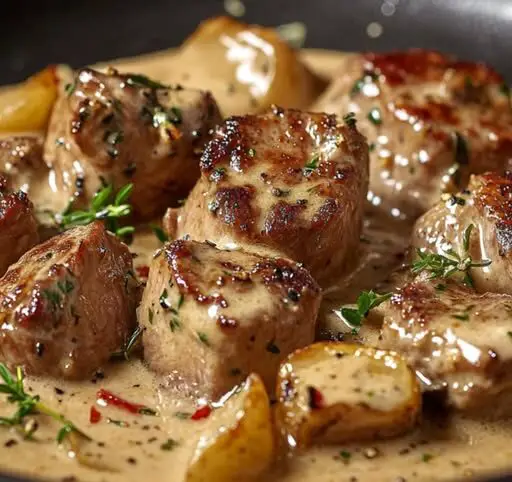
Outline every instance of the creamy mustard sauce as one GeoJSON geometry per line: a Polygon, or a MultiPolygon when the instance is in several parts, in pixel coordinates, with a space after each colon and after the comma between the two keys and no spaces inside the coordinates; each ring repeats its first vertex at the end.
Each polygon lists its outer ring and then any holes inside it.
{"type": "MultiPolygon", "coordinates": [[[[27,378],[25,386],[29,393],[39,394],[44,402],[61,412],[92,438],[92,442],[84,442],[78,448],[58,447],[55,438],[60,425],[40,416],[36,417],[39,425],[33,441],[23,441],[15,431],[0,426],[0,468],[4,471],[57,481],[182,481],[187,465],[204,428],[212,421],[186,419],[195,409],[194,403],[168,391],[134,354],[130,362],[113,362],[89,380],[81,382],[27,378]],[[103,405],[97,401],[97,391],[103,387],[125,399],[157,410],[156,416],[133,414],[117,407],[103,405]],[[90,423],[90,412],[93,405],[102,414],[99,423],[90,423]],[[76,460],[78,452],[81,463],[76,460]]],[[[407,436],[385,441],[314,448],[280,466],[263,480],[298,482],[447,480],[473,477],[512,469],[512,420],[501,421],[478,420],[445,413],[438,407],[426,404],[422,426],[407,436]]],[[[388,274],[403,261],[402,254],[409,241],[410,225],[387,217],[384,213],[373,212],[368,214],[363,234],[358,266],[350,277],[326,292],[319,324],[320,337],[330,332],[351,332],[331,310],[343,304],[353,302],[361,289],[385,290],[388,274]]],[[[139,229],[131,246],[132,251],[137,254],[135,265],[142,274],[160,243],[149,229],[139,229]]],[[[308,62],[323,72],[336,67],[341,53],[321,53],[316,56],[308,54],[308,62]]],[[[128,62],[131,67],[151,76],[152,68],[162,70],[162,62],[170,59],[161,53],[156,59],[149,58],[128,62]]],[[[359,336],[370,345],[378,332],[378,325],[369,320],[359,336]]],[[[0,415],[7,415],[15,408],[0,396],[0,415]]]]}

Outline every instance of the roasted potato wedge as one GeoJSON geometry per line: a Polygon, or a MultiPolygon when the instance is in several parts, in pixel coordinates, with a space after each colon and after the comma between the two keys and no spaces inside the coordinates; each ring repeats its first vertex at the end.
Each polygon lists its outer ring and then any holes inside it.
{"type": "Polygon", "coordinates": [[[49,66],[20,84],[2,90],[0,94],[0,133],[9,133],[45,130],[53,104],[57,96],[58,86],[58,79],[55,66],[49,66]]]}
{"type": "Polygon", "coordinates": [[[269,399],[262,381],[258,375],[252,374],[240,386],[235,389],[222,406],[214,411],[208,419],[208,425],[200,438],[187,470],[185,482],[241,482],[257,479],[269,468],[273,461],[275,451],[272,421],[269,399]]]}
{"type": "Polygon", "coordinates": [[[181,82],[190,87],[207,89],[211,91],[219,103],[222,111],[226,115],[239,115],[266,110],[272,104],[278,104],[283,107],[305,108],[311,104],[325,86],[325,82],[309,70],[300,59],[298,53],[281,38],[275,29],[246,24],[230,17],[218,17],[204,21],[192,35],[185,41],[178,55],[180,61],[176,63],[176,68],[182,70],[173,72],[173,80],[181,82]]]}
{"type": "Polygon", "coordinates": [[[320,342],[294,352],[282,363],[278,377],[276,417],[279,432],[291,449],[301,449],[313,444],[332,443],[386,437],[406,432],[417,422],[421,407],[420,388],[415,376],[402,358],[393,352],[339,342],[320,342]]]}

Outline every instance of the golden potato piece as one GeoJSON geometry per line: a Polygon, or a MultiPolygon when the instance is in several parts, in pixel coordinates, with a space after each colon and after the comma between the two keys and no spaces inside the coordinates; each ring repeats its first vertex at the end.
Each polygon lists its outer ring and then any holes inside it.
{"type": "Polygon", "coordinates": [[[336,342],[321,342],[296,351],[282,363],[278,377],[276,417],[279,432],[291,449],[302,448],[318,443],[334,443],[392,436],[408,431],[415,423],[420,413],[421,402],[419,385],[414,374],[399,355],[393,352],[375,349],[359,345],[336,342]]]}
{"type": "Polygon", "coordinates": [[[9,133],[45,130],[53,104],[57,96],[58,84],[58,79],[55,66],[50,66],[31,77],[23,83],[7,88],[0,93],[0,133],[9,133]]]}
{"type": "Polygon", "coordinates": [[[222,407],[214,410],[208,420],[208,427],[200,438],[187,470],[185,482],[241,482],[257,479],[269,468],[273,461],[275,452],[272,422],[269,400],[262,381],[258,375],[252,374],[239,387],[234,390],[222,407]]]}
{"type": "Polygon", "coordinates": [[[249,25],[229,17],[216,17],[203,22],[182,46],[174,74],[179,77],[173,79],[191,87],[201,88],[210,90],[218,101],[225,115],[239,115],[266,110],[272,104],[290,108],[304,108],[310,105],[325,86],[325,82],[313,73],[302,63],[297,52],[282,39],[275,29],[254,25],[249,25]]]}

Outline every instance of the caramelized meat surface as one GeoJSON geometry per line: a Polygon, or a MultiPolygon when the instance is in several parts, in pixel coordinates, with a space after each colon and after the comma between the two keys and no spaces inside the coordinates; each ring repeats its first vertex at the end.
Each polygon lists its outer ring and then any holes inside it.
{"type": "Polygon", "coordinates": [[[439,203],[423,215],[416,223],[412,238],[412,245],[417,248],[442,254],[451,248],[463,257],[469,256],[473,261],[490,260],[489,266],[472,268],[470,271],[474,286],[480,292],[492,292],[512,294],[512,173],[502,176],[492,173],[472,177],[466,191],[453,195],[445,195],[439,203]]]}
{"type": "Polygon", "coordinates": [[[33,213],[33,206],[25,192],[21,191],[12,192],[7,185],[7,181],[4,177],[0,176],[0,276],[2,276],[10,265],[18,260],[21,255],[38,243],[39,239],[36,220],[33,213]]]}
{"type": "Polygon", "coordinates": [[[180,240],[165,246],[155,257],[150,268],[149,278],[138,313],[139,323],[144,327],[143,340],[145,358],[152,369],[168,377],[170,384],[187,392],[215,399],[228,391],[253,371],[260,375],[269,391],[273,392],[280,361],[289,353],[312,342],[314,337],[316,320],[321,296],[319,287],[307,271],[296,263],[282,258],[267,258],[239,250],[233,251],[220,250],[208,243],[180,240]]]}
{"type": "Polygon", "coordinates": [[[473,289],[450,281],[429,280],[421,277],[399,288],[391,299],[379,308],[385,314],[380,346],[399,352],[419,375],[421,380],[430,388],[442,388],[446,390],[448,403],[459,409],[472,410],[492,403],[497,410],[499,400],[510,400],[512,385],[511,369],[512,365],[512,297],[506,294],[479,294],[473,289]]]}
{"type": "Polygon", "coordinates": [[[359,243],[364,199],[367,191],[368,163],[368,150],[366,142],[349,118],[346,126],[339,125],[336,117],[323,114],[314,114],[275,107],[266,114],[230,118],[217,130],[213,139],[207,146],[201,160],[201,177],[182,209],[168,211],[164,223],[172,236],[181,237],[188,235],[195,240],[211,240],[220,247],[229,249],[237,246],[267,255],[288,257],[303,263],[319,283],[323,285],[344,273],[355,259],[354,253],[359,243]]]}
{"type": "Polygon", "coordinates": [[[502,171],[508,167],[512,158],[512,115],[509,92],[500,75],[483,64],[460,61],[433,51],[412,50],[386,54],[371,53],[348,56],[331,86],[313,108],[317,110],[339,114],[351,111],[356,113],[361,132],[367,136],[371,151],[371,163],[369,200],[375,205],[383,205],[395,216],[417,216],[430,207],[443,192],[455,192],[465,187],[471,173],[480,173],[491,170],[502,171]]]}
{"type": "Polygon", "coordinates": [[[54,108],[45,145],[45,161],[53,169],[58,189],[68,193],[66,201],[74,197],[86,204],[103,183],[111,183],[117,189],[130,182],[134,182],[135,188],[131,199],[136,217],[144,221],[164,212],[166,207],[185,197],[199,176],[199,157],[209,132],[220,120],[220,115],[213,97],[208,92],[165,86],[140,75],[130,74],[122,75],[113,70],[105,74],[89,69],[82,69],[59,97],[54,108]]]}
{"type": "Polygon", "coordinates": [[[96,222],[87,226],[75,228],[55,237],[33,248],[12,265],[0,281],[0,360],[11,367],[22,366],[26,373],[76,379],[87,377],[108,360],[112,352],[119,350],[134,329],[138,288],[132,270],[132,258],[126,246],[105,230],[102,223],[96,222]]]}

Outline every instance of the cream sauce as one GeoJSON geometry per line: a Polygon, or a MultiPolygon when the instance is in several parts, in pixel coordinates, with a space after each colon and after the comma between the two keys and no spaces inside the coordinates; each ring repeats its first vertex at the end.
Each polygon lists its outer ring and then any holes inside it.
{"type": "MultiPolygon", "coordinates": [[[[59,425],[37,416],[38,427],[34,442],[22,441],[15,431],[0,427],[0,466],[3,470],[52,480],[97,482],[104,481],[183,480],[187,464],[207,422],[182,419],[181,414],[194,412],[194,403],[166,390],[137,357],[129,362],[112,363],[91,380],[79,383],[28,378],[25,384],[30,393],[39,394],[46,403],[59,410],[94,439],[80,448],[81,457],[91,464],[98,464],[103,469],[97,470],[78,463],[66,449],[57,447],[55,438],[59,425]],[[97,403],[96,395],[98,388],[105,388],[129,400],[157,410],[157,416],[131,414],[115,407],[104,407],[97,403]],[[102,413],[102,420],[94,425],[88,421],[92,405],[102,413]],[[115,420],[123,422],[128,426],[117,426],[115,420]],[[178,444],[167,443],[171,438],[178,444]]],[[[460,415],[444,414],[427,406],[421,427],[405,437],[373,443],[314,448],[290,461],[265,479],[292,482],[443,480],[472,477],[486,473],[504,471],[512,467],[512,421],[492,421],[467,419],[460,415]]],[[[327,291],[319,323],[323,334],[329,331],[351,331],[330,311],[342,303],[353,302],[361,289],[385,289],[385,281],[391,270],[402,261],[401,254],[408,244],[410,226],[376,212],[368,214],[364,232],[359,264],[350,278],[327,291]]],[[[135,266],[147,266],[159,243],[149,230],[140,230],[130,248],[137,254],[135,266]]],[[[160,54],[156,61],[150,58],[130,65],[151,76],[151,64],[161,68],[165,55],[160,54]]],[[[318,55],[318,69],[336,66],[340,53],[318,55]]],[[[370,319],[360,334],[362,340],[371,344],[379,328],[370,319]]],[[[13,408],[0,396],[0,415],[9,414],[13,408]]]]}

